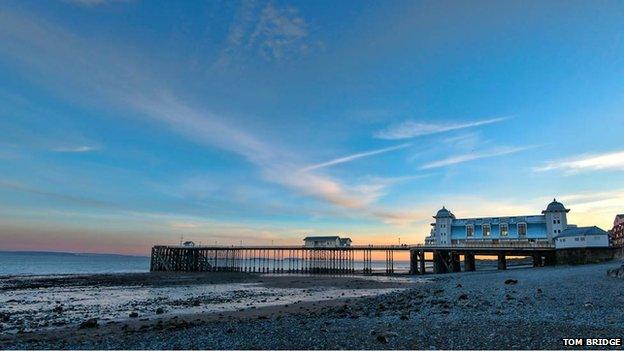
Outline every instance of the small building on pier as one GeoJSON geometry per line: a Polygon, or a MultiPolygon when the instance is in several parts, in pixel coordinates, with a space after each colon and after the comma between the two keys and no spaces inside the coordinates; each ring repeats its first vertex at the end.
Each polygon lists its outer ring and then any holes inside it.
{"type": "Polygon", "coordinates": [[[351,246],[351,242],[352,242],[350,238],[342,238],[338,236],[308,236],[303,239],[305,247],[347,247],[351,246]]]}
{"type": "Polygon", "coordinates": [[[602,229],[595,226],[587,227],[582,227],[570,226],[555,237],[555,248],[558,249],[577,248],[596,247],[608,247],[610,246],[608,233],[602,229]]]}

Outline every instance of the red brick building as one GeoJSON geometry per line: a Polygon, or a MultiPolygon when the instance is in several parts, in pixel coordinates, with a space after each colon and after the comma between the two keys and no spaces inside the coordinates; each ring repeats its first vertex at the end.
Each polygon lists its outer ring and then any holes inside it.
{"type": "Polygon", "coordinates": [[[613,228],[609,232],[610,237],[611,241],[611,245],[614,247],[624,247],[624,214],[619,214],[615,216],[613,228]]]}

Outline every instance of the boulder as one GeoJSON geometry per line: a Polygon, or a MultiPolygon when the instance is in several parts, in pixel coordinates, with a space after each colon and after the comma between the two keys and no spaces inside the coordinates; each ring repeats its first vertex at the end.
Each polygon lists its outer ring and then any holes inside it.
{"type": "Polygon", "coordinates": [[[90,318],[80,324],[79,327],[80,329],[91,328],[97,328],[98,326],[98,322],[96,318],[90,318]]]}
{"type": "Polygon", "coordinates": [[[607,274],[609,277],[620,278],[620,279],[624,278],[624,265],[621,266],[617,268],[607,270],[607,274]]]}

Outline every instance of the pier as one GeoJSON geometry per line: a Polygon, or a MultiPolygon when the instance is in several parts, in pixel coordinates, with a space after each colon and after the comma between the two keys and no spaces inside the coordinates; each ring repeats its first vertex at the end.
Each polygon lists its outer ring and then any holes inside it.
{"type": "Polygon", "coordinates": [[[161,245],[152,247],[150,267],[150,271],[211,272],[282,273],[299,274],[380,274],[391,275],[400,273],[407,274],[447,273],[465,271],[476,271],[476,256],[496,256],[499,269],[507,269],[507,257],[531,257],[534,267],[556,264],[556,255],[553,246],[534,243],[510,243],[476,243],[458,246],[402,245],[358,245],[343,247],[269,246],[193,246],[161,245]],[[396,270],[394,255],[400,252],[409,253],[409,269],[402,271],[396,270]],[[383,263],[373,259],[374,254],[385,257],[383,263]],[[373,267],[374,262],[379,266],[376,271],[373,267]]]}

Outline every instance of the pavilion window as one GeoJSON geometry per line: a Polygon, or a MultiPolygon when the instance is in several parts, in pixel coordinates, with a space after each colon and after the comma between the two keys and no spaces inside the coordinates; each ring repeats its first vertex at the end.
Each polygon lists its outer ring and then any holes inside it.
{"type": "Polygon", "coordinates": [[[484,224],[483,226],[482,224],[483,235],[484,237],[489,236],[490,236],[491,232],[491,228],[489,224],[484,224]]]}
{"type": "Polygon", "coordinates": [[[506,223],[502,223],[499,225],[500,231],[500,236],[503,237],[507,237],[508,235],[508,225],[506,223]]]}
{"type": "Polygon", "coordinates": [[[466,225],[466,233],[467,237],[473,237],[474,235],[474,227],[472,225],[468,225],[467,227],[466,225]]]}
{"type": "Polygon", "coordinates": [[[526,223],[519,223],[517,224],[517,228],[518,236],[521,237],[525,237],[527,233],[527,227],[526,223]]]}

